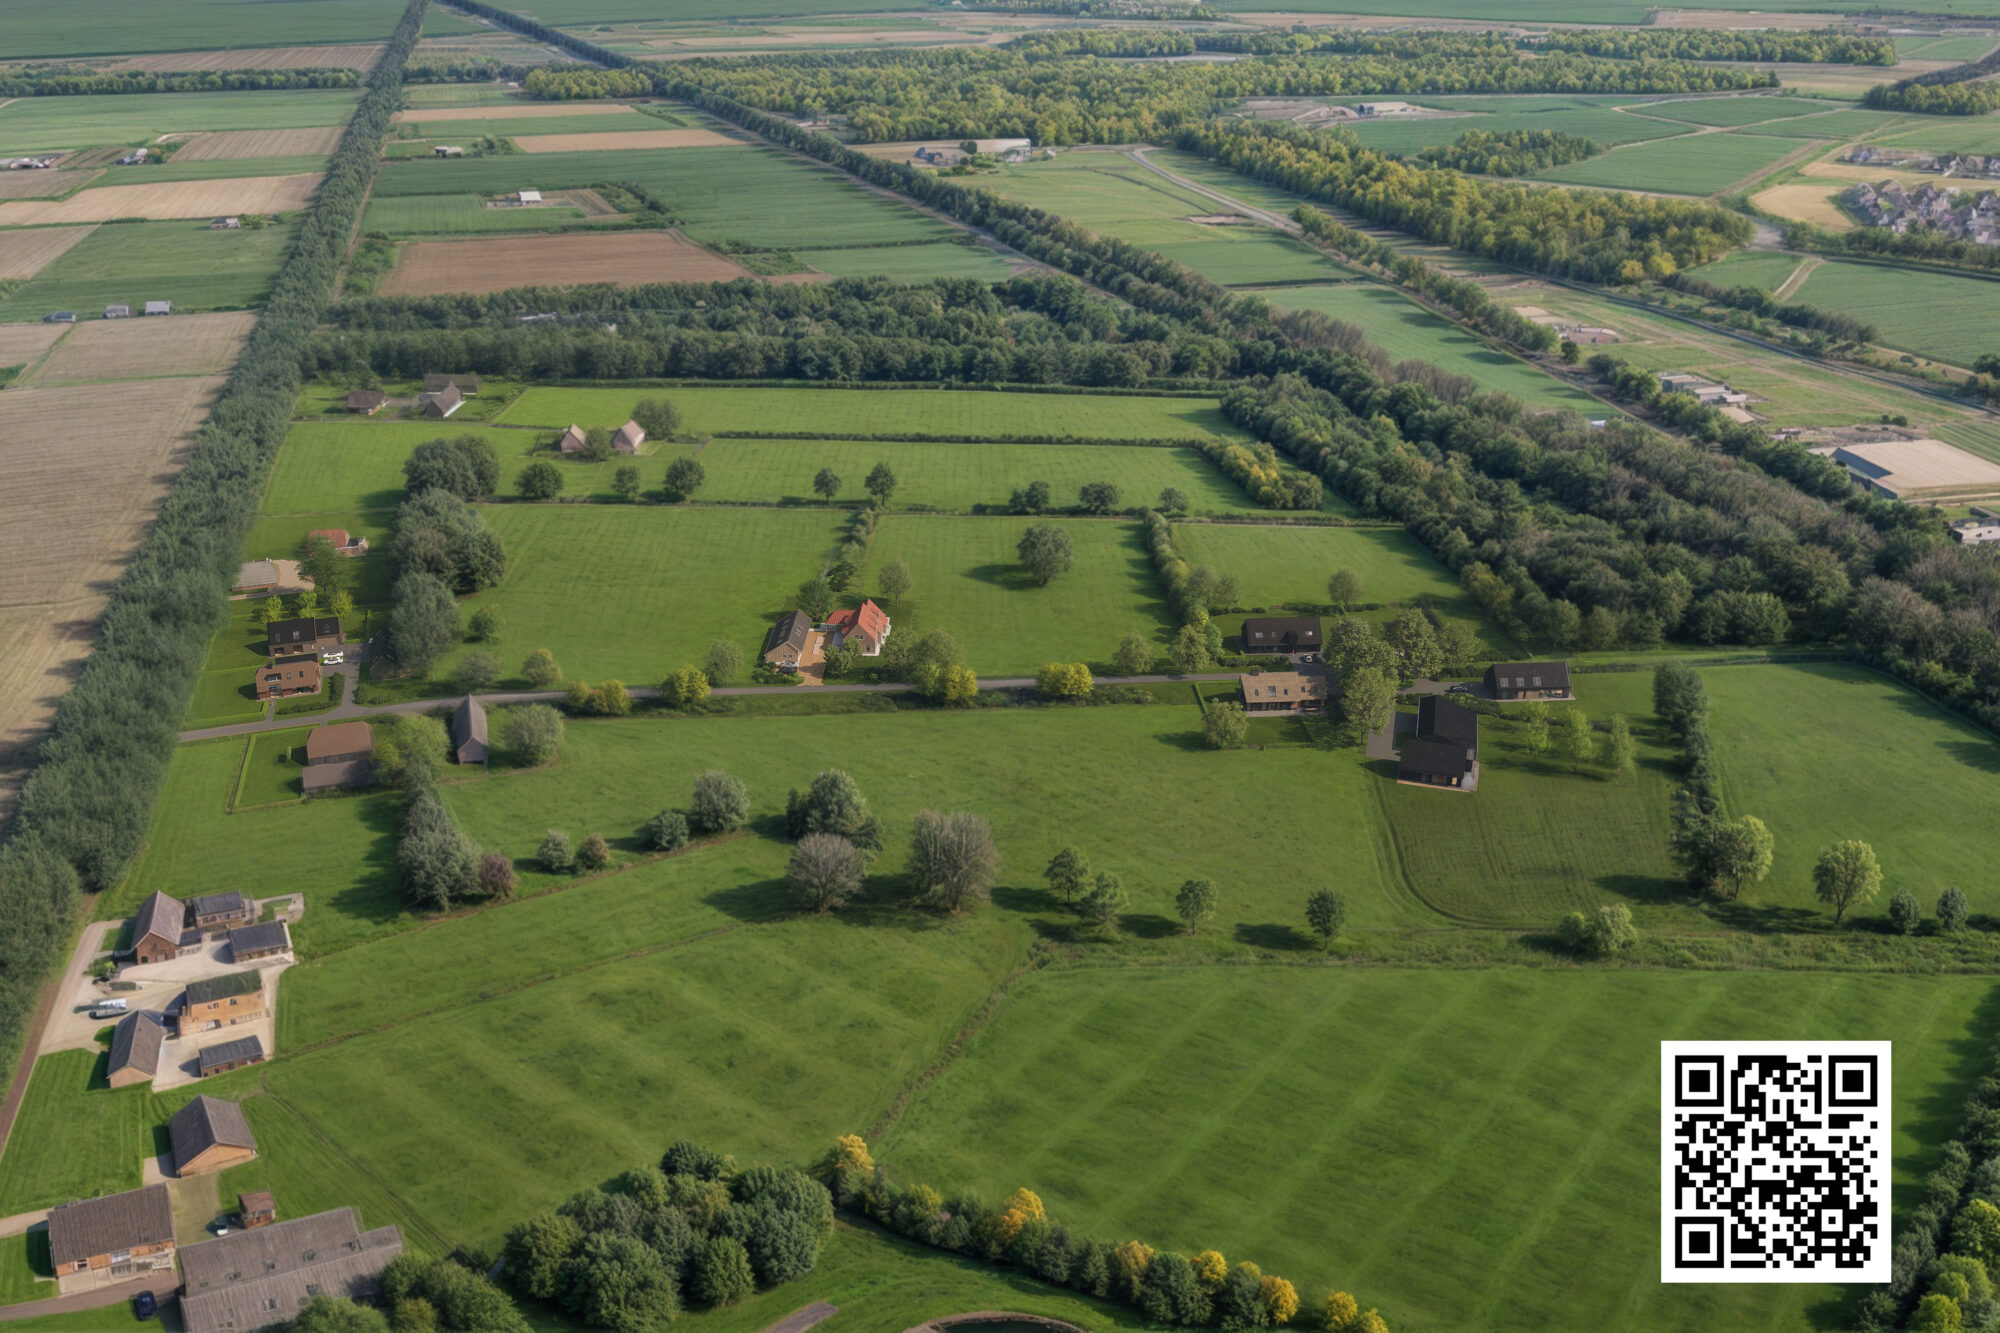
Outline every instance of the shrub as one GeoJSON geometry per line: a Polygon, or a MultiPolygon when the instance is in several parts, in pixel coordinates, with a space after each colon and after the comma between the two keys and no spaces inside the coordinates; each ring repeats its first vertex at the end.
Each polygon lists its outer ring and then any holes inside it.
{"type": "Polygon", "coordinates": [[[787,795],[786,834],[797,841],[813,833],[832,833],[865,851],[880,852],[882,845],[881,830],[852,777],[843,770],[829,768],[816,775],[805,794],[794,789],[787,795]]]}
{"type": "Polygon", "coordinates": [[[1899,889],[1891,898],[1888,911],[1892,923],[1898,932],[1906,935],[1916,932],[1921,922],[1921,909],[1915,895],[1907,889],[1899,889]]]}
{"type": "Polygon", "coordinates": [[[473,642],[491,642],[499,639],[504,630],[504,619],[495,607],[488,605],[479,607],[471,616],[468,623],[468,635],[473,642]]]}
{"type": "Polygon", "coordinates": [[[527,656],[522,667],[522,675],[537,689],[549,689],[562,682],[563,672],[547,649],[536,649],[527,656]]]}
{"type": "Polygon", "coordinates": [[[661,685],[663,699],[671,708],[690,709],[704,701],[710,693],[711,683],[709,676],[701,669],[693,666],[683,666],[667,677],[661,685]]]}
{"type": "Polygon", "coordinates": [[[575,852],[576,863],[582,870],[593,871],[601,869],[609,863],[611,852],[607,841],[600,833],[592,833],[575,852]]]}
{"type": "Polygon", "coordinates": [[[565,487],[565,479],[560,469],[548,461],[538,461],[530,464],[523,470],[517,482],[519,493],[525,498],[532,501],[544,501],[552,499],[561,494],[565,487]]]}
{"type": "Polygon", "coordinates": [[[487,652],[473,652],[467,654],[460,660],[455,673],[457,683],[464,692],[473,693],[488,689],[500,678],[501,667],[497,658],[487,652]]]}
{"type": "Polygon", "coordinates": [[[1203,716],[1203,730],[1205,739],[1210,748],[1221,749],[1239,748],[1244,744],[1247,734],[1247,716],[1242,706],[1231,702],[1216,702],[1208,705],[1203,716]]]}
{"type": "Polygon", "coordinates": [[[517,877],[512,861],[503,853],[496,851],[487,851],[478,860],[477,874],[480,887],[487,896],[503,900],[511,898],[517,884],[517,877]]]}
{"type": "Polygon", "coordinates": [[[845,838],[827,832],[812,832],[800,839],[793,851],[787,869],[787,875],[802,906],[808,910],[821,914],[836,910],[860,892],[866,864],[861,852],[845,838]]]}
{"type": "Polygon", "coordinates": [[[569,873],[575,868],[577,857],[571,841],[562,830],[550,829],[539,849],[536,857],[546,872],[553,874],[569,873]]]}
{"type": "Polygon", "coordinates": [[[907,870],[929,904],[950,913],[986,902],[1000,860],[988,822],[969,812],[942,813],[934,810],[919,811],[913,822],[907,870]]]}
{"type": "Polygon", "coordinates": [[[727,1237],[712,1237],[702,1242],[695,1254],[691,1285],[696,1298],[714,1308],[732,1305],[754,1293],[755,1281],[748,1254],[741,1242],[727,1237]]]}
{"type": "Polygon", "coordinates": [[[1941,895],[1935,908],[1939,928],[1946,932],[1956,932],[1965,926],[1969,917],[1969,901],[1964,892],[1956,886],[1950,886],[1941,895]]]}
{"type": "Polygon", "coordinates": [[[1050,662],[1040,669],[1037,684],[1044,695],[1057,699],[1081,699],[1090,697],[1094,682],[1087,664],[1050,662]]]}
{"type": "Polygon", "coordinates": [[[536,703],[510,708],[507,713],[507,737],[509,746],[517,761],[524,766],[535,767],[551,762],[557,757],[564,734],[564,722],[560,713],[551,705],[536,703]]]}
{"type": "Polygon", "coordinates": [[[749,818],[748,790],[744,783],[721,770],[708,770],[696,777],[689,813],[689,824],[699,833],[712,834],[732,831],[743,826],[749,818]]]}
{"type": "Polygon", "coordinates": [[[661,810],[647,823],[646,834],[648,845],[658,851],[671,852],[685,846],[689,840],[689,824],[686,816],[676,810],[661,810]]]}

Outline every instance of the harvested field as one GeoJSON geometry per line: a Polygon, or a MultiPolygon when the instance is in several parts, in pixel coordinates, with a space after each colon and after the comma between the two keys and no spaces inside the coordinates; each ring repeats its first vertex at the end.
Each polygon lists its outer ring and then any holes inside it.
{"type": "Polygon", "coordinates": [[[501,105],[462,107],[435,107],[400,111],[394,119],[399,123],[422,123],[444,121],[550,118],[581,115],[638,114],[635,107],[622,103],[586,102],[550,103],[509,103],[501,105]]]}
{"type": "Polygon", "coordinates": [[[35,323],[24,325],[0,325],[0,367],[26,365],[39,357],[72,326],[35,323]]]}
{"type": "Polygon", "coordinates": [[[271,177],[253,177],[96,188],[60,201],[18,201],[0,204],[0,225],[29,225],[139,218],[154,220],[212,217],[227,214],[295,212],[309,202],[321,179],[319,173],[271,177]]]}
{"type": "Polygon", "coordinates": [[[187,162],[330,154],[337,146],[343,127],[341,126],[260,131],[224,131],[200,133],[189,138],[174,154],[174,162],[187,162]]]}
{"type": "Polygon", "coordinates": [[[142,530],[172,474],[174,455],[201,421],[222,381],[219,377],[87,387],[10,389],[0,395],[0,460],[9,482],[0,492],[0,812],[11,806],[26,755],[80,660],[89,652],[106,589],[142,530]],[[76,423],[88,419],[96,428],[80,432],[76,423]]]}
{"type": "Polygon", "coordinates": [[[399,263],[377,290],[384,296],[493,292],[520,285],[526,278],[538,284],[690,282],[724,281],[753,275],[733,262],[670,232],[648,232],[601,235],[550,235],[455,241],[418,242],[405,247],[399,263]]]}
{"type": "Polygon", "coordinates": [[[100,174],[101,170],[80,171],[62,170],[25,171],[0,172],[0,200],[55,196],[65,194],[86,184],[100,174]]]}
{"type": "Polygon", "coordinates": [[[0,279],[30,279],[45,266],[63,254],[89,234],[94,228],[86,227],[54,228],[10,234],[0,249],[0,279]]]}
{"type": "Polygon", "coordinates": [[[1753,196],[1752,201],[1757,207],[1777,216],[1812,223],[1831,231],[1840,232],[1853,230],[1856,225],[1837,205],[1836,198],[1848,187],[1836,182],[1797,181],[1765,190],[1753,196]]]}
{"type": "Polygon", "coordinates": [[[132,57],[107,67],[113,70],[171,71],[315,68],[352,68],[365,71],[373,67],[383,48],[381,44],[360,44],[280,47],[180,52],[132,57]]]}
{"type": "Polygon", "coordinates": [[[223,373],[230,367],[255,321],[254,312],[217,312],[156,318],[90,321],[78,325],[47,362],[34,372],[32,382],[37,388],[60,382],[116,380],[223,373]]]}
{"type": "Polygon", "coordinates": [[[516,136],[515,143],[526,154],[578,151],[600,151],[742,146],[743,141],[706,129],[667,129],[646,131],[516,136]]]}

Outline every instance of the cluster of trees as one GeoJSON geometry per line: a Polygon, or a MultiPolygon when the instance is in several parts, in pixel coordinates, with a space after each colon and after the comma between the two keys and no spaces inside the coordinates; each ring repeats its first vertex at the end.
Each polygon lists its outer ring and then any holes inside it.
{"type": "Polygon", "coordinates": [[[1947,233],[1928,226],[1919,226],[1900,234],[1887,227],[1864,227],[1838,234],[1804,222],[1793,222],[1784,226],[1784,243],[1790,249],[1919,262],[1975,269],[2000,270],[2000,248],[1953,238],[1947,233]]]}
{"type": "Polygon", "coordinates": [[[1693,668],[1672,660],[1657,668],[1652,693],[1656,717],[1681,750],[1681,782],[1670,799],[1670,850],[1694,889],[1725,899],[1737,898],[1745,884],[1763,881],[1773,865],[1774,837],[1762,820],[1751,814],[1728,819],[1722,810],[1708,725],[1709,708],[1705,685],[1693,668]]]}
{"type": "MultiPolygon", "coordinates": [[[[883,847],[882,829],[850,774],[831,768],[817,774],[806,793],[793,789],[787,798],[786,832],[796,842],[786,874],[802,910],[828,914],[862,895],[869,862],[883,847]]],[[[906,869],[923,903],[947,914],[976,907],[987,900],[1001,859],[988,822],[971,812],[944,812],[926,809],[913,818],[906,869]]]]}
{"type": "Polygon", "coordinates": [[[587,100],[608,98],[645,96],[653,91],[653,80],[643,71],[625,68],[600,68],[569,64],[541,65],[531,70],[522,82],[523,91],[533,97],[549,100],[587,100]]]}
{"type": "Polygon", "coordinates": [[[431,716],[404,716],[377,720],[374,758],[377,780],[400,785],[403,800],[396,852],[398,878],[405,900],[417,910],[441,912],[472,898],[503,899],[511,897],[517,881],[513,865],[502,852],[482,850],[460,827],[438,792],[438,782],[449,748],[443,724],[431,716]]]}
{"type": "Polygon", "coordinates": [[[1285,474],[1272,447],[1263,441],[1241,442],[1202,440],[1195,445],[1205,458],[1242,487],[1253,501],[1268,508],[1317,511],[1323,503],[1323,488],[1317,477],[1304,473],[1285,474]]]}
{"type": "Polygon", "coordinates": [[[500,475],[499,456],[490,442],[474,434],[452,438],[438,438],[418,445],[406,460],[404,466],[407,496],[413,498],[433,489],[447,492],[466,502],[473,502],[497,492],[500,475]]]}
{"type": "Polygon", "coordinates": [[[1568,912],[1557,924],[1556,937],[1561,947],[1585,956],[1607,957],[1627,949],[1637,942],[1639,933],[1633,924],[1629,908],[1622,904],[1601,905],[1589,914],[1579,911],[1568,912]]]}
{"type": "Polygon", "coordinates": [[[1495,132],[1475,130],[1467,132],[1448,145],[1431,145],[1419,150],[1414,158],[1425,165],[1471,173],[1499,176],[1526,176],[1540,170],[1584,160],[1602,153],[1604,147],[1591,139],[1562,132],[1534,129],[1495,132]]]}
{"type": "MultiPolygon", "coordinates": [[[[1007,1264],[1041,1281],[1133,1307],[1154,1324],[1247,1331],[1285,1326],[1299,1315],[1300,1301],[1293,1283],[1242,1260],[1232,1265],[1216,1250],[1189,1255],[1157,1249],[1138,1240],[1114,1244],[1084,1236],[1049,1218],[1042,1200],[1030,1190],[1019,1188],[995,1206],[968,1192],[947,1196],[923,1183],[900,1187],[890,1182],[858,1135],[841,1136],[813,1170],[840,1207],[858,1212],[908,1239],[989,1263],[1007,1264]]],[[[1336,1290],[1312,1314],[1311,1323],[1332,1333],[1387,1333],[1388,1326],[1374,1310],[1360,1311],[1351,1295],[1336,1290]]]]}
{"type": "Polygon", "coordinates": [[[1223,13],[1195,0],[974,0],[964,6],[970,9],[1011,13],[1043,14],[1085,18],[1111,18],[1123,21],[1146,20],[1228,21],[1223,13]]]}
{"type": "Polygon", "coordinates": [[[520,82],[537,66],[503,62],[493,57],[456,52],[438,52],[423,55],[408,62],[404,72],[404,82],[411,84],[450,83],[473,83],[495,81],[520,82]]]}
{"type": "Polygon", "coordinates": [[[586,1325],[626,1333],[656,1333],[690,1307],[723,1308],[812,1272],[833,1226],[833,1204],[828,1189],[812,1177],[795,1169],[766,1165],[739,1170],[733,1160],[693,1143],[679,1142],[668,1148],[658,1166],[643,1166],[623,1173],[606,1188],[575,1193],[555,1210],[521,1222],[508,1233],[502,1256],[504,1280],[519,1294],[558,1306],[586,1325]]]}
{"type": "MultiPolygon", "coordinates": [[[[1223,637],[1210,618],[1212,612],[1232,608],[1240,597],[1236,577],[1205,566],[1191,567],[1175,546],[1172,525],[1157,511],[1148,510],[1145,518],[1148,549],[1163,590],[1181,625],[1168,651],[1175,670],[1184,673],[1206,671],[1223,652],[1223,637]]],[[[1142,651],[1147,669],[1154,663],[1152,646],[1143,636],[1129,632],[1119,647],[1117,660],[1121,668],[1136,664],[1142,651]]]]}
{"type": "Polygon", "coordinates": [[[1821,334],[1832,340],[1856,343],[1873,342],[1878,335],[1877,327],[1840,312],[1828,311],[1807,304],[1781,302],[1765,290],[1750,286],[1722,287],[1688,273],[1679,273],[1668,279],[1668,285],[1711,302],[1750,312],[1755,315],[1821,334]]]}
{"type": "Polygon", "coordinates": [[[1536,48],[1623,59],[1656,59],[1809,63],[1890,66],[1899,62],[1894,42],[1889,39],[1865,36],[1846,29],[1828,28],[1799,31],[1752,31],[1657,27],[1640,29],[1587,29],[1551,31],[1533,40],[1536,48]]]}
{"type": "Polygon", "coordinates": [[[311,207],[307,209],[242,354],[140,542],[114,584],[99,620],[98,644],[61,700],[21,792],[0,857],[0,1027],[11,1041],[28,1030],[40,983],[68,939],[80,889],[100,890],[115,883],[146,836],[155,795],[177,743],[178,729],[211,638],[228,617],[227,598],[271,460],[288,427],[306,349],[325,309],[399,93],[400,71],[419,35],[426,0],[412,0],[372,74],[311,207]]]}
{"type": "Polygon", "coordinates": [[[0,97],[16,98],[42,96],[141,94],[356,87],[362,82],[360,73],[351,68],[312,67],[220,70],[156,71],[142,70],[104,71],[79,64],[11,66],[0,75],[0,97]]]}
{"type": "Polygon", "coordinates": [[[1716,258],[1752,239],[1749,219],[1705,203],[1614,192],[1564,190],[1479,181],[1454,172],[1425,170],[1364,147],[1350,131],[1319,132],[1286,123],[1231,120],[1191,125],[1178,133],[1175,144],[1248,175],[1432,241],[1550,275],[1597,281],[1657,279],[1716,258]]]}
{"type": "Polygon", "coordinates": [[[1976,61],[1887,84],[1873,86],[1863,97],[1864,105],[1875,109],[1945,115],[1983,115],[2000,107],[2000,86],[1989,77],[2000,71],[2000,52],[1992,52],[1976,61]]]}
{"type": "Polygon", "coordinates": [[[433,487],[410,497],[399,507],[392,556],[399,572],[394,587],[385,644],[387,654],[402,670],[423,677],[459,639],[462,632],[455,594],[471,594],[496,584],[505,572],[505,554],[499,538],[456,493],[433,487]]]}
{"type": "Polygon", "coordinates": [[[591,873],[605,868],[611,860],[611,851],[608,841],[599,833],[591,833],[581,845],[574,844],[566,832],[559,829],[549,829],[537,852],[536,859],[544,871],[550,874],[591,873]]]}
{"type": "Polygon", "coordinates": [[[430,1259],[407,1252],[394,1259],[383,1273],[380,1308],[320,1294],[286,1327],[293,1333],[530,1333],[530,1327],[507,1293],[458,1258],[430,1259]]]}

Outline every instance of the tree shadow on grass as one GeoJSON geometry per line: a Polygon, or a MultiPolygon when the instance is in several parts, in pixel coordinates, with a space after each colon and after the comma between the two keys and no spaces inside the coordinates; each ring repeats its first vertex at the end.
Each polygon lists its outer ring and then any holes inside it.
{"type": "Polygon", "coordinates": [[[1763,934],[1825,933],[1831,924],[1831,916],[1817,909],[1771,905],[1760,906],[1734,901],[1715,901],[1708,904],[1708,912],[1717,922],[1733,929],[1763,934]]]}
{"type": "Polygon", "coordinates": [[[1694,899],[1694,892],[1682,881],[1666,877],[1635,874],[1610,874],[1595,877],[1592,882],[1601,892],[1634,904],[1645,904],[1658,906],[1686,904],[1694,899]]]}
{"type": "Polygon", "coordinates": [[[1051,889],[1033,886],[1013,885],[997,885],[992,889],[991,900],[996,907],[1012,912],[1023,913],[1056,913],[1070,910],[1051,889]]]}
{"type": "Polygon", "coordinates": [[[1139,939],[1161,939],[1184,933],[1185,929],[1181,922],[1161,915],[1150,913],[1123,913],[1117,921],[1121,932],[1139,939]]]}
{"type": "Polygon", "coordinates": [[[1295,927],[1277,923],[1239,923],[1234,927],[1233,936],[1236,941],[1256,949],[1278,952],[1297,952],[1318,951],[1317,941],[1295,927]]]}
{"type": "Polygon", "coordinates": [[[1212,752],[1212,748],[1208,745],[1204,732],[1197,727],[1192,729],[1163,731],[1155,734],[1160,743],[1185,752],[1212,752]]]}
{"type": "Polygon", "coordinates": [[[1988,740],[1955,740],[1940,743],[1939,749],[1960,763],[1986,773],[2000,773],[2000,745],[1988,740]]]}
{"type": "Polygon", "coordinates": [[[358,801],[362,806],[361,821],[374,836],[363,859],[363,871],[352,883],[331,895],[331,905],[342,915],[377,926],[395,922],[408,908],[397,888],[396,845],[400,821],[399,802],[392,791],[316,798],[358,801]]]}
{"type": "Polygon", "coordinates": [[[705,903],[735,920],[748,924],[766,924],[797,914],[797,904],[789,883],[780,877],[731,885],[711,891],[702,898],[705,903]]]}
{"type": "Polygon", "coordinates": [[[966,571],[966,577],[1011,591],[1032,591],[1043,587],[1025,567],[1016,563],[990,563],[976,566],[966,571]]]}

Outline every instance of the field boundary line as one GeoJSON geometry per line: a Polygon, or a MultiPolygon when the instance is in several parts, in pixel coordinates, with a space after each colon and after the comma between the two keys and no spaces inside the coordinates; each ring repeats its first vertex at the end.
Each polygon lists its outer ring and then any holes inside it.
{"type": "Polygon", "coordinates": [[[874,1145],[890,1131],[920,1096],[962,1056],[972,1039],[996,1016],[1014,986],[1024,978],[1040,970],[1038,960],[1031,960],[1018,965],[1003,977],[929,1064],[902,1089],[863,1134],[865,1140],[874,1145]]]}
{"type": "Polygon", "coordinates": [[[73,324],[65,328],[61,334],[33,361],[23,368],[11,386],[15,388],[36,387],[33,381],[35,375],[54,354],[55,350],[64,343],[77,326],[73,324]]]}
{"type": "Polygon", "coordinates": [[[310,1134],[334,1154],[350,1170],[368,1180],[405,1211],[406,1216],[435,1244],[439,1253],[449,1253],[452,1248],[448,1239],[426,1215],[415,1207],[399,1192],[323,1130],[293,1102],[282,1094],[264,1086],[260,1081],[259,1094],[270,1098],[290,1115],[310,1134]]]}
{"type": "Polygon", "coordinates": [[[1825,260],[1820,256],[1808,255],[1802,258],[1799,263],[1780,285],[1774,289],[1772,295],[1774,300],[1787,301],[1815,270],[1824,264],[1825,260]]]}
{"type": "Polygon", "coordinates": [[[1711,198],[1749,191],[1769,178],[1798,165],[1802,159],[1836,141],[1819,139],[1808,140],[1805,146],[1784,155],[1774,162],[1720,188],[1710,194],[1711,198]]]}

